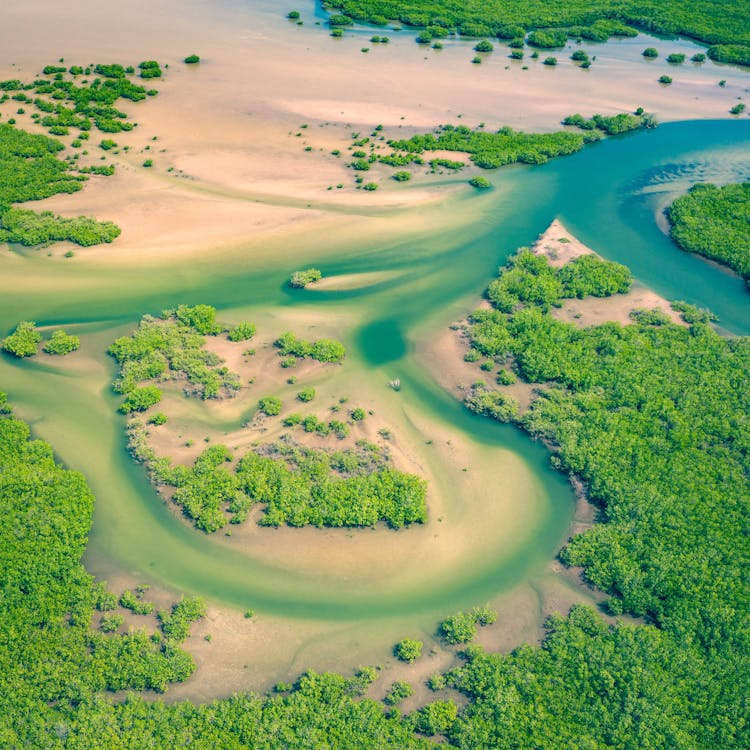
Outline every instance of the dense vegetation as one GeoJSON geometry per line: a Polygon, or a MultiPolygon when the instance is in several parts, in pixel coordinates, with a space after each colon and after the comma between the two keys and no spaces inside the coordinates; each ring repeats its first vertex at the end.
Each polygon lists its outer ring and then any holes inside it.
{"type": "Polygon", "coordinates": [[[735,64],[745,66],[750,66],[750,44],[721,44],[710,47],[707,52],[708,56],[716,62],[735,64]]]}
{"type": "MultiPolygon", "coordinates": [[[[434,133],[418,134],[406,139],[388,141],[393,152],[380,158],[380,162],[395,166],[405,166],[413,161],[422,160],[421,154],[427,151],[447,150],[469,154],[472,162],[481,168],[492,169],[514,163],[541,164],[555,157],[577,152],[587,143],[601,139],[604,134],[612,135],[636,129],[655,126],[653,117],[640,110],[635,114],[624,113],[614,116],[593,115],[589,120],[577,114],[566,118],[563,124],[576,126],[580,132],[564,131],[542,134],[517,131],[505,126],[495,132],[488,132],[481,128],[472,129],[465,126],[441,125],[434,133]]],[[[433,167],[461,168],[465,164],[442,159],[436,159],[430,162],[433,167]]]]}
{"type": "MultiPolygon", "coordinates": [[[[118,338],[109,349],[109,354],[115,358],[121,368],[113,386],[114,390],[131,398],[154,386],[140,386],[147,381],[185,380],[185,392],[199,395],[202,399],[215,398],[239,389],[239,377],[221,365],[222,360],[215,354],[205,349],[205,335],[216,335],[223,330],[215,321],[216,309],[206,305],[187,306],[182,305],[173,310],[166,310],[161,317],[144,316],[134,334],[118,338]]],[[[159,401],[160,397],[142,408],[125,408],[125,412],[141,411],[159,401]]]]}
{"type": "MultiPolygon", "coordinates": [[[[683,304],[677,305],[689,325],[675,325],[663,314],[643,311],[627,326],[611,323],[582,328],[556,320],[548,311],[566,296],[613,293],[626,290],[621,268],[599,264],[599,272],[580,274],[580,260],[554,272],[544,259],[523,251],[509,262],[487,291],[494,309],[474,312],[467,330],[474,349],[506,366],[509,361],[525,381],[546,385],[518,424],[554,448],[553,464],[584,479],[591,500],[601,507],[602,523],[573,538],[561,555],[566,563],[582,566],[589,581],[610,593],[609,610],[643,616],[660,627],[661,633],[637,629],[634,638],[645,639],[646,654],[619,657],[627,661],[656,660],[661,649],[675,691],[688,679],[702,698],[699,704],[688,702],[689,693],[676,693],[671,711],[677,710],[686,722],[681,728],[670,711],[663,716],[674,736],[669,746],[736,747],[747,733],[737,685],[746,684],[750,660],[750,591],[741,571],[750,563],[750,551],[744,530],[750,502],[750,340],[720,338],[707,324],[705,315],[683,304]]],[[[588,628],[602,634],[609,650],[614,636],[597,624],[588,628]]],[[[654,715],[648,729],[661,727],[654,715]]]]}
{"type": "MultiPolygon", "coordinates": [[[[415,733],[446,735],[449,745],[464,748],[654,747],[685,748],[746,747],[746,717],[741,703],[727,716],[725,702],[742,698],[744,681],[717,674],[695,641],[674,639],[668,632],[649,626],[607,626],[589,608],[575,607],[568,618],[552,617],[542,648],[524,646],[507,656],[489,654],[476,647],[467,647],[464,664],[429,682],[437,688],[447,684],[465,692],[469,704],[459,712],[452,700],[437,700],[407,716],[385,712],[377,702],[358,698],[378,673],[366,667],[350,680],[338,675],[308,673],[274,697],[243,694],[201,706],[183,702],[169,705],[132,694],[122,701],[102,696],[102,690],[165,688],[171,680],[186,678],[192,668],[190,658],[173,645],[204,608],[199,601],[188,599],[159,614],[162,635],[151,638],[137,631],[126,635],[95,633],[88,627],[95,607],[101,608],[104,629],[118,618],[108,613],[116,604],[112,595],[93,584],[79,563],[91,519],[92,498],[81,475],[58,467],[45,443],[28,441],[28,428],[13,418],[0,419],[0,496],[6,520],[1,533],[0,669],[0,744],[7,747],[74,748],[191,747],[331,747],[353,749],[434,747],[415,733]]],[[[394,703],[411,691],[408,683],[397,682],[387,694],[394,703]]],[[[8,412],[4,395],[0,394],[0,412],[8,412]]]]}
{"type": "Polygon", "coordinates": [[[69,241],[82,246],[90,246],[105,243],[110,243],[120,235],[121,229],[112,222],[101,222],[88,217],[64,218],[47,211],[39,213],[25,209],[10,208],[0,214],[0,241],[5,242],[22,244],[26,246],[43,245],[58,241],[69,241]]]}
{"type": "Polygon", "coordinates": [[[0,242],[12,242],[27,245],[36,245],[61,240],[67,240],[86,246],[111,241],[120,234],[120,228],[109,222],[100,222],[84,217],[69,219],[55,216],[49,212],[36,213],[32,211],[12,207],[12,204],[46,198],[59,193],[72,193],[80,190],[87,176],[71,173],[69,165],[56,156],[65,148],[61,142],[45,136],[32,134],[0,122],[0,242]]]}
{"type": "Polygon", "coordinates": [[[747,0],[716,0],[710,3],[685,0],[566,0],[552,5],[542,0],[471,0],[459,3],[449,0],[327,0],[325,6],[339,11],[338,17],[384,25],[393,20],[416,27],[438,28],[446,32],[478,37],[496,36],[507,39],[523,37],[528,30],[541,29],[552,35],[563,29],[571,36],[603,41],[611,36],[632,35],[633,31],[628,25],[644,31],[666,34],[683,34],[711,44],[750,44],[750,30],[747,25],[750,9],[747,0]]]}
{"type": "Polygon", "coordinates": [[[729,266],[750,283],[750,182],[717,186],[710,184],[695,184],[686,195],[675,200],[666,212],[671,225],[671,236],[683,249],[700,254],[729,266]]]}
{"type": "Polygon", "coordinates": [[[324,338],[311,342],[300,339],[292,333],[288,332],[281,335],[273,344],[279,349],[279,356],[303,358],[308,357],[324,363],[339,363],[345,358],[345,348],[341,343],[335,340],[324,338]]]}
{"type": "MultiPolygon", "coordinates": [[[[105,690],[164,690],[170,682],[186,679],[194,669],[192,658],[177,647],[187,629],[173,630],[173,636],[151,636],[143,630],[108,635],[89,628],[96,606],[101,604],[101,592],[80,564],[92,518],[93,498],[81,474],[57,466],[50,447],[41,441],[30,441],[28,426],[10,416],[0,417],[0,503],[5,521],[0,529],[0,746],[7,747],[62,747],[66,736],[86,710],[96,714],[104,704],[95,695],[105,690]]],[[[0,414],[9,412],[4,394],[0,394],[0,414]]]]}
{"type": "Polygon", "coordinates": [[[322,278],[322,274],[320,270],[315,268],[309,268],[296,271],[291,275],[289,282],[290,286],[297,288],[303,288],[312,283],[321,279],[322,278]]]}
{"type": "Polygon", "coordinates": [[[214,532],[229,523],[242,523],[255,503],[265,505],[259,524],[266,526],[372,526],[382,521],[394,528],[426,521],[425,482],[413,475],[398,471],[389,466],[389,455],[373,444],[361,440],[354,449],[327,451],[304,448],[287,439],[249,451],[237,462],[231,451],[225,445],[213,445],[201,453],[192,466],[172,465],[168,458],[159,458],[149,445],[146,428],[140,421],[129,424],[129,445],[132,455],[146,466],[154,484],[174,488],[171,499],[200,530],[214,532]]]}
{"type": "Polygon", "coordinates": [[[645,113],[640,109],[633,113],[622,113],[612,116],[604,116],[598,113],[587,119],[578,113],[568,116],[563,120],[563,124],[577,127],[583,130],[599,130],[609,135],[615,135],[643,128],[655,127],[655,121],[653,115],[645,113]]]}
{"type": "Polygon", "coordinates": [[[583,133],[561,132],[546,134],[526,133],[505,127],[494,133],[462,126],[443,125],[435,133],[417,134],[408,139],[388,141],[396,156],[410,159],[427,151],[446,150],[467,153],[477,166],[490,169],[517,162],[533,164],[543,163],[556,156],[574,153],[582,148],[586,143],[602,136],[596,131],[583,133]]]}
{"type": "MultiPolygon", "coordinates": [[[[0,501],[5,521],[0,530],[0,745],[4,747],[67,748],[124,750],[135,747],[267,747],[426,748],[432,745],[414,736],[410,725],[397,715],[387,717],[377,702],[357,699],[377,675],[374,669],[362,669],[350,680],[335,674],[304,674],[288,694],[270,697],[247,694],[199,707],[186,703],[168,705],[131,694],[123,701],[105,697],[103,691],[165,689],[172,682],[186,679],[194,669],[191,657],[177,646],[186,637],[190,624],[205,613],[201,600],[184,599],[158,614],[161,633],[132,630],[126,634],[95,632],[89,627],[95,610],[101,610],[101,632],[120,627],[122,617],[111,613],[117,598],[93,582],[80,563],[91,522],[93,498],[81,474],[58,467],[47,443],[29,440],[28,426],[9,416],[0,419],[0,501]]],[[[0,393],[0,415],[9,413],[5,394],[0,393]]],[[[125,599],[138,602],[142,588],[125,599]]]]}
{"type": "Polygon", "coordinates": [[[56,156],[65,147],[57,140],[41,135],[31,134],[6,123],[0,123],[0,212],[5,213],[13,203],[43,199],[59,193],[72,193],[81,189],[85,177],[71,173],[68,165],[56,156]]]}

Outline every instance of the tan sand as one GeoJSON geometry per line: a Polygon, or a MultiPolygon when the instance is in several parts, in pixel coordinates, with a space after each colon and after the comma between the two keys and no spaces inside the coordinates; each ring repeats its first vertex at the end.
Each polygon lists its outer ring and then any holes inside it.
{"type": "MultiPolygon", "coordinates": [[[[632,322],[631,313],[638,309],[658,310],[666,314],[672,322],[684,325],[684,322],[678,313],[672,309],[668,301],[635,281],[630,292],[603,298],[590,297],[582,300],[574,299],[565,300],[560,308],[555,308],[550,312],[556,319],[582,327],[601,324],[607,322],[615,322],[626,325],[632,322]]],[[[553,267],[560,267],[576,257],[587,254],[596,254],[567,231],[560,221],[555,219],[550,226],[539,238],[533,248],[533,252],[545,256],[553,267]]]]}
{"type": "Polygon", "coordinates": [[[383,271],[381,272],[374,272],[343,274],[325,277],[307,286],[306,288],[313,291],[339,291],[361,289],[385,282],[400,276],[400,271],[383,271]]]}

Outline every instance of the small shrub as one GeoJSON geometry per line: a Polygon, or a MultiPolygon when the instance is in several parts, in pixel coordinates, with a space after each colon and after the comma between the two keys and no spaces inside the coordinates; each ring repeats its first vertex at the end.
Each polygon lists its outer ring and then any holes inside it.
{"type": "Polygon", "coordinates": [[[646,58],[654,58],[658,57],[658,52],[656,48],[652,47],[645,48],[642,53],[642,56],[646,58]]]}
{"type": "Polygon", "coordinates": [[[115,632],[124,622],[124,618],[122,615],[114,614],[105,614],[100,619],[99,627],[102,632],[109,633],[115,632]]]}
{"type": "Polygon", "coordinates": [[[130,610],[135,614],[142,615],[147,615],[152,613],[154,609],[153,603],[143,600],[143,590],[136,590],[136,592],[129,590],[125,590],[119,600],[120,606],[130,610]]]}
{"type": "Polygon", "coordinates": [[[404,681],[395,681],[392,685],[385,697],[384,702],[389,705],[395,705],[401,702],[413,694],[413,690],[410,684],[404,681]]]}
{"type": "Polygon", "coordinates": [[[194,64],[200,63],[200,57],[196,54],[192,54],[183,59],[185,64],[193,65],[194,64]]]}
{"type": "Polygon", "coordinates": [[[421,641],[414,640],[406,638],[395,645],[393,651],[395,656],[400,660],[408,663],[412,663],[421,656],[423,645],[421,641]]]}
{"type": "Polygon", "coordinates": [[[472,609],[471,613],[476,623],[481,626],[486,626],[495,623],[497,619],[497,613],[486,605],[481,607],[476,607],[472,609]]]}
{"type": "Polygon", "coordinates": [[[134,412],[142,412],[161,401],[162,393],[160,389],[153,385],[149,385],[138,388],[135,388],[129,392],[126,399],[119,407],[119,411],[124,414],[130,414],[134,412]]]}
{"type": "Polygon", "coordinates": [[[297,393],[297,399],[301,401],[306,403],[311,401],[315,398],[316,392],[313,387],[306,387],[297,393]]]}
{"type": "Polygon", "coordinates": [[[316,282],[322,278],[322,274],[320,270],[316,268],[310,268],[296,271],[290,276],[289,285],[296,288],[303,288],[312,283],[316,282]]]}
{"type": "Polygon", "coordinates": [[[281,400],[276,397],[269,396],[264,398],[259,401],[259,410],[267,416],[276,416],[281,413],[282,404],[281,400]]]}
{"type": "Polygon", "coordinates": [[[366,416],[365,410],[359,407],[354,409],[350,412],[350,416],[352,420],[356,422],[364,420],[366,416]]]}
{"type": "Polygon", "coordinates": [[[673,64],[683,64],[686,58],[686,55],[682,53],[670,53],[666,59],[668,63],[673,64]]]}
{"type": "Polygon", "coordinates": [[[254,324],[246,322],[242,322],[228,332],[228,339],[233,342],[245,341],[251,339],[255,334],[257,330],[254,324]]]}
{"type": "Polygon", "coordinates": [[[485,53],[493,52],[494,48],[493,44],[487,40],[483,40],[479,42],[474,46],[474,51],[485,53]]]}
{"type": "Polygon", "coordinates": [[[31,321],[21,321],[17,326],[14,332],[4,339],[2,343],[2,348],[7,352],[17,357],[22,358],[36,355],[38,350],[38,345],[42,339],[41,334],[37,331],[35,322],[31,321]]]}
{"type": "Polygon", "coordinates": [[[473,187],[482,190],[488,189],[492,186],[489,180],[482,176],[478,176],[471,179],[468,183],[473,187]]]}
{"type": "Polygon", "coordinates": [[[458,710],[456,704],[449,700],[447,701],[436,701],[421,708],[413,715],[414,726],[417,732],[429,736],[447,733],[456,721],[458,710]]]}
{"type": "Polygon", "coordinates": [[[410,180],[412,176],[410,172],[402,170],[396,172],[392,175],[392,179],[398,182],[405,182],[410,180]]]}
{"type": "Polygon", "coordinates": [[[353,24],[352,19],[345,15],[341,14],[334,14],[329,17],[328,22],[330,26],[335,27],[348,26],[353,24]]]}
{"type": "Polygon", "coordinates": [[[168,417],[163,413],[159,412],[151,416],[148,421],[151,425],[159,426],[164,424],[168,421],[168,417]]]}
{"type": "Polygon", "coordinates": [[[286,17],[291,20],[298,20],[300,17],[300,12],[295,10],[294,10],[287,12],[286,17]]]}
{"type": "Polygon", "coordinates": [[[147,61],[142,61],[138,66],[140,72],[139,74],[142,79],[158,78],[162,77],[162,71],[158,62],[154,60],[149,60],[147,61]]]}
{"type": "Polygon", "coordinates": [[[553,57],[548,57],[543,60],[543,64],[549,66],[556,66],[557,64],[557,58],[553,57]]]}
{"type": "Polygon", "coordinates": [[[373,182],[369,182],[363,185],[363,189],[367,191],[374,191],[378,189],[378,187],[377,183],[373,182]]]}
{"type": "Polygon", "coordinates": [[[430,677],[427,681],[427,685],[429,689],[433,691],[437,691],[445,689],[447,685],[446,679],[444,675],[440,674],[437,674],[430,677]]]}
{"type": "Polygon", "coordinates": [[[476,622],[474,616],[470,613],[459,612],[447,618],[440,624],[439,633],[448,644],[457,644],[466,643],[472,640],[476,634],[476,622]]]}
{"type": "Polygon", "coordinates": [[[567,31],[560,29],[550,29],[548,30],[540,30],[532,31],[528,36],[527,42],[531,47],[546,48],[564,47],[567,42],[567,31]]]}
{"type": "Polygon", "coordinates": [[[43,348],[48,354],[57,355],[66,355],[76,350],[80,347],[80,339],[76,336],[67,334],[64,330],[59,329],[53,332],[49,340],[45,343],[43,348]]]}
{"type": "Polygon", "coordinates": [[[666,75],[662,75],[657,81],[661,84],[668,85],[672,83],[672,79],[670,76],[666,75]]]}

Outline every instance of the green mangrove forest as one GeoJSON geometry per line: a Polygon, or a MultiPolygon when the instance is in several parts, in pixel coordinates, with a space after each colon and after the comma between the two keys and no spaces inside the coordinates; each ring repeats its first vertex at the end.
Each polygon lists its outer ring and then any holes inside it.
{"type": "Polygon", "coordinates": [[[677,199],[668,207],[666,214],[671,226],[670,231],[672,237],[679,246],[686,250],[726,265],[750,283],[750,182],[725,185],[721,187],[711,184],[695,184],[686,195],[677,199]]]}
{"type": "Polygon", "coordinates": [[[335,17],[383,25],[396,21],[414,27],[436,29],[444,35],[455,33],[470,37],[497,37],[503,39],[523,38],[528,31],[544,31],[540,46],[563,46],[567,37],[604,41],[613,36],[634,35],[637,30],[661,34],[681,34],[709,44],[750,46],[750,33],[746,24],[750,9],[746,1],[722,0],[709,4],[675,0],[664,2],[628,0],[613,3],[609,0],[565,0],[552,7],[543,1],[521,2],[514,0],[472,0],[462,4],[441,0],[326,0],[325,5],[338,13],[335,17]]]}

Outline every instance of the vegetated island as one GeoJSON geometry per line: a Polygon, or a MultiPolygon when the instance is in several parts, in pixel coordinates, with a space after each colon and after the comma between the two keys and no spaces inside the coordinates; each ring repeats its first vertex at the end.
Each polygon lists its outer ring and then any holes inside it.
{"type": "Polygon", "coordinates": [[[289,286],[296,288],[304,288],[311,284],[320,281],[324,276],[318,268],[309,268],[294,271],[289,280],[289,286]]]}
{"type": "MultiPolygon", "coordinates": [[[[344,409],[342,403],[333,403],[322,417],[313,403],[317,391],[310,385],[301,388],[297,375],[280,382],[282,373],[292,372],[302,360],[312,360],[319,368],[344,361],[345,349],[339,342],[323,338],[310,343],[287,331],[265,347],[265,359],[255,372],[265,373],[264,387],[274,392],[255,401],[255,417],[240,429],[195,455],[195,431],[181,425],[179,435],[170,433],[169,407],[184,396],[199,396],[205,400],[232,396],[262,384],[244,372],[256,358],[257,348],[248,349],[247,342],[256,336],[255,326],[245,322],[228,330],[216,322],[216,310],[208,305],[182,306],[156,317],[144,316],[134,334],[117,339],[108,350],[121,367],[113,389],[125,395],[119,411],[132,416],[127,426],[130,454],[145,465],[153,484],[201,530],[212,533],[229,524],[243,523],[255,505],[265,507],[258,521],[262,526],[373,526],[382,520],[393,529],[426,521],[426,482],[415,475],[394,469],[387,447],[366,440],[359,427],[368,416],[362,407],[344,409]],[[230,370],[216,351],[206,347],[207,337],[239,366],[244,376],[230,370]],[[269,421],[276,423],[277,440],[258,439],[268,428],[269,421]],[[290,412],[278,394],[295,405],[290,412]],[[161,389],[176,384],[167,395],[161,389]],[[163,450],[157,452],[154,439],[163,450]],[[331,439],[339,444],[332,450],[331,439]]],[[[384,444],[391,432],[381,428],[384,444]]],[[[317,371],[306,368],[306,376],[317,371]]]]}
{"type": "Polygon", "coordinates": [[[601,42],[616,36],[635,36],[639,31],[669,35],[681,34],[712,45],[721,45],[716,53],[725,52],[720,47],[731,46],[736,62],[750,59],[750,33],[747,22],[750,12],[747,0],[719,0],[709,3],[672,0],[644,5],[636,0],[624,0],[615,4],[610,0],[596,0],[584,3],[579,0],[565,0],[552,7],[542,2],[519,2],[515,0],[476,0],[461,4],[445,0],[326,0],[323,5],[336,13],[328,19],[332,26],[350,25],[353,20],[383,26],[395,21],[408,26],[425,29],[431,38],[439,39],[454,34],[472,38],[495,38],[522,41],[531,32],[529,42],[535,41],[538,46],[551,47],[563,46],[568,38],[601,42]]]}
{"type": "MultiPolygon", "coordinates": [[[[39,344],[42,343],[43,337],[33,321],[21,321],[12,333],[0,342],[0,349],[19,358],[33,357],[38,354],[39,344]]],[[[79,337],[69,334],[62,329],[55,329],[43,345],[43,351],[49,355],[64,356],[75,351],[81,346],[79,337]]]]}
{"type": "Polygon", "coordinates": [[[706,183],[700,183],[693,186],[687,194],[676,199],[665,211],[671,226],[670,235],[681,248],[724,264],[732,269],[750,285],[750,182],[727,184],[721,187],[706,183]]]}
{"type": "MultiPolygon", "coordinates": [[[[633,112],[607,116],[598,114],[588,118],[578,113],[567,116],[561,123],[571,129],[548,133],[528,133],[505,126],[496,131],[489,131],[482,125],[473,129],[463,125],[444,124],[437,127],[431,133],[417,133],[408,138],[386,140],[389,153],[376,153],[382,148],[378,141],[384,141],[383,126],[377,125],[369,136],[363,136],[358,132],[352,133],[352,160],[347,164],[356,174],[355,183],[362,185],[368,172],[377,164],[395,168],[391,178],[398,182],[408,182],[413,174],[403,168],[413,166],[428,167],[431,173],[456,173],[471,165],[488,170],[516,163],[541,164],[560,156],[576,153],[588,143],[598,141],[605,137],[657,126],[654,116],[639,108],[633,112]]],[[[469,181],[475,187],[488,187],[483,180],[469,181]]],[[[342,153],[337,150],[331,153],[338,158],[342,153]]]]}

